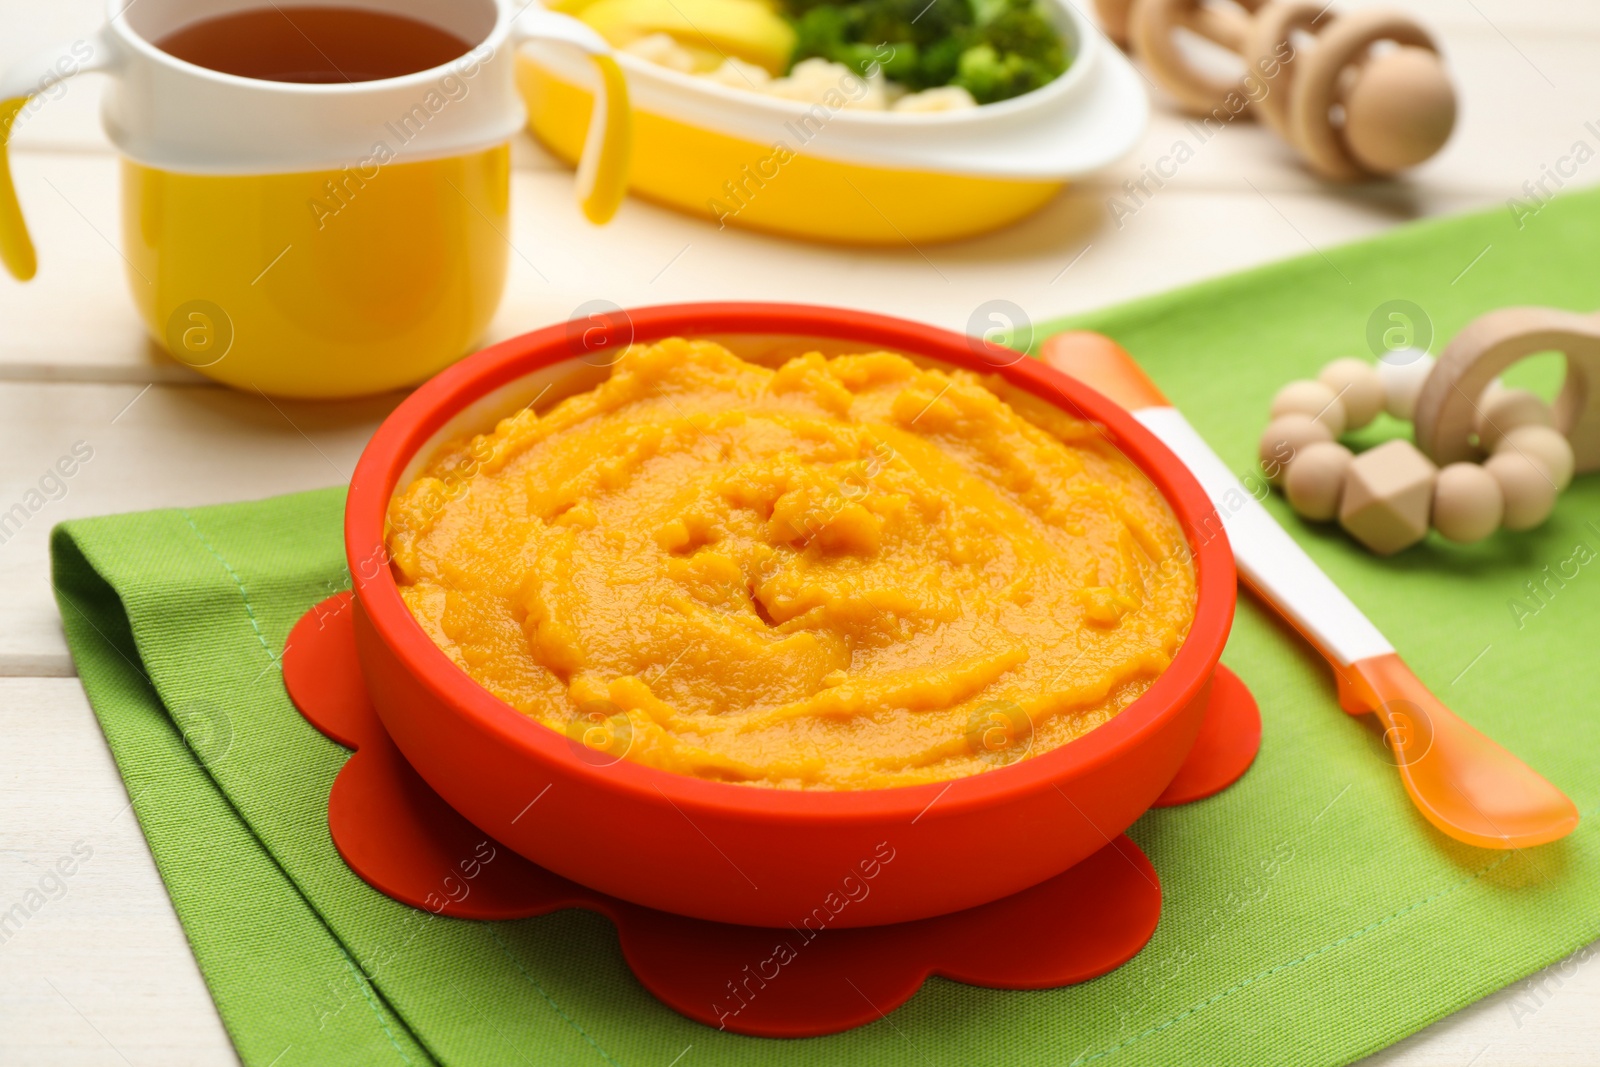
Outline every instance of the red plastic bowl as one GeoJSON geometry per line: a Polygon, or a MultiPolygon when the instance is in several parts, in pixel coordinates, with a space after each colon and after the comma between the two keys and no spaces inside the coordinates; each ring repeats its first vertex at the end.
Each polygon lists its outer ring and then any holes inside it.
{"type": "Polygon", "coordinates": [[[768,926],[863,926],[917,919],[989,902],[1050,878],[1104,847],[1152,805],[1193,745],[1235,607],[1235,564],[1202,489],[1173,454],[1123,410],[1103,396],[1031,359],[1000,367],[993,350],[958,334],[888,317],[822,307],[733,303],[655,307],[597,317],[581,328],[560,324],[488,348],[441,373],[403,402],[378,430],[357,465],[346,505],[346,549],[354,583],[358,656],[376,710],[403,754],[442,797],[486,833],[549,870],[608,894],[654,908],[710,920],[768,926]],[[607,373],[591,353],[672,336],[715,337],[746,353],[794,339],[815,340],[835,351],[882,349],[998,375],[1074,415],[1094,421],[1163,491],[1187,535],[1197,572],[1198,603],[1190,633],[1172,663],[1144,695],[1103,726],[1056,750],[968,778],[897,789],[826,792],[781,791],[699,780],[628,761],[598,767],[564,736],[510,708],[457,668],[412,619],[393,580],[384,543],[385,513],[392,496],[445,439],[492,426],[496,418],[529,402],[551,380],[553,396],[590,387],[607,373]]]}

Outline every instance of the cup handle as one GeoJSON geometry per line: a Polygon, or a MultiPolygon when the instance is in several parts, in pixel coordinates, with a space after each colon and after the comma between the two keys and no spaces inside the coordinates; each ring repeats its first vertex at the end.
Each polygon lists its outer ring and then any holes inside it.
{"type": "Polygon", "coordinates": [[[553,42],[573,46],[588,54],[601,79],[595,95],[591,118],[577,173],[578,199],[587,219],[601,225],[613,217],[626,193],[632,149],[632,119],[626,83],[609,44],[589,26],[569,16],[532,6],[513,22],[512,35],[517,44],[532,40],[553,42]]]}
{"type": "Polygon", "coordinates": [[[81,72],[109,69],[113,64],[113,51],[103,33],[49,49],[12,66],[0,80],[0,259],[15,278],[25,282],[33,277],[37,268],[36,253],[20,208],[9,166],[9,142],[17,119],[34,98],[47,96],[68,77],[81,72]]]}

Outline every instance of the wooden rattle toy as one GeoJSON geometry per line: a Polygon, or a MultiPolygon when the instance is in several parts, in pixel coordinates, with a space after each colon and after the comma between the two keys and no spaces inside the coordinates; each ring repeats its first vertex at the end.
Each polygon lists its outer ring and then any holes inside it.
{"type": "Polygon", "coordinates": [[[1109,37],[1140,57],[1154,80],[1188,112],[1225,124],[1240,116],[1258,116],[1297,150],[1316,173],[1331,180],[1350,181],[1391,175],[1429,159],[1448,141],[1456,116],[1456,96],[1434,40],[1417,22],[1400,13],[1372,9],[1328,17],[1326,4],[1295,0],[1095,0],[1103,24],[1109,37]],[[1237,54],[1246,64],[1243,75],[1225,78],[1197,66],[1179,46],[1174,32],[1182,28],[1237,54]],[[1314,40],[1303,50],[1296,43],[1307,35],[1314,40]]]}
{"type": "Polygon", "coordinates": [[[1438,360],[1411,348],[1388,353],[1375,365],[1348,357],[1324,366],[1317,379],[1291,382],[1275,395],[1259,452],[1263,470],[1298,514],[1312,521],[1336,521],[1375,554],[1390,555],[1424,539],[1430,527],[1458,544],[1478,541],[1498,530],[1526,531],[1543,523],[1575,473],[1600,469],[1600,318],[1543,308],[1509,308],[1485,314],[1456,335],[1438,360]],[[1528,390],[1505,388],[1497,376],[1518,359],[1552,349],[1567,355],[1567,377],[1553,408],[1528,390]],[[1417,444],[1398,438],[1357,455],[1336,439],[1343,433],[1362,428],[1385,409],[1394,418],[1414,420],[1417,444]]]}

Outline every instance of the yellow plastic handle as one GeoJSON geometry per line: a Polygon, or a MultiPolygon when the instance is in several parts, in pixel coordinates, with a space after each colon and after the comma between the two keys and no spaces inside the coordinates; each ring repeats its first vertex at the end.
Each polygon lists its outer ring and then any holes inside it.
{"type": "Polygon", "coordinates": [[[592,60],[602,80],[592,110],[589,129],[577,175],[580,202],[586,217],[595,224],[604,224],[614,216],[626,193],[631,165],[632,137],[632,116],[625,79],[619,66],[610,55],[592,55],[592,60]]]}
{"type": "Polygon", "coordinates": [[[20,208],[9,166],[9,143],[15,120],[28,100],[24,95],[0,102],[0,257],[9,272],[20,281],[27,281],[35,275],[37,267],[36,253],[20,208]]]}
{"type": "Polygon", "coordinates": [[[17,280],[27,281],[35,275],[37,267],[36,253],[20,208],[10,168],[9,145],[18,118],[31,100],[37,103],[56,94],[49,91],[64,79],[82,72],[113,70],[116,55],[106,31],[102,30],[71,43],[44,50],[6,70],[0,77],[0,260],[17,280]]]}
{"type": "Polygon", "coordinates": [[[632,153],[632,116],[625,76],[613,57],[610,45],[587,24],[556,12],[535,8],[518,17],[513,26],[518,42],[530,40],[557,43],[575,47],[587,54],[600,76],[577,177],[579,202],[587,219],[599,225],[612,219],[626,193],[632,153]]]}

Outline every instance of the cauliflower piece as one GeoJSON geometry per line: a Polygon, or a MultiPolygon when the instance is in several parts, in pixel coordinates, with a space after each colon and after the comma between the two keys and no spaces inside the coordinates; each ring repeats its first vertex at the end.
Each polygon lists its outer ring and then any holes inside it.
{"type": "Polygon", "coordinates": [[[745,90],[766,91],[772,80],[771,76],[764,67],[732,57],[727,57],[717,68],[703,75],[707,79],[732,88],[745,90]]]}
{"type": "Polygon", "coordinates": [[[842,65],[832,63],[826,59],[812,58],[795,64],[788,75],[774,80],[766,90],[773,95],[809,103],[819,101],[828,90],[840,87],[840,79],[850,72],[842,65]]]}
{"type": "Polygon", "coordinates": [[[621,50],[657,65],[683,73],[694,73],[697,64],[695,55],[667,33],[653,33],[634,40],[623,46],[621,50]]]}
{"type": "Polygon", "coordinates": [[[845,109],[883,111],[889,109],[889,100],[886,88],[886,81],[881,75],[868,79],[862,79],[866,84],[866,90],[862,94],[860,84],[850,83],[840,90],[846,94],[845,109]],[[852,90],[861,95],[857,96],[850,95],[852,90]]]}
{"type": "Polygon", "coordinates": [[[846,66],[820,57],[812,57],[793,64],[789,77],[794,80],[819,85],[834,85],[851,72],[846,66]]]}
{"type": "Polygon", "coordinates": [[[770,94],[810,104],[840,104],[843,108],[882,111],[888,108],[888,97],[882,75],[866,78],[857,75],[844,65],[818,57],[814,57],[796,63],[787,77],[773,80],[766,89],[770,94]]]}
{"type": "Polygon", "coordinates": [[[892,103],[892,110],[897,112],[932,113],[974,108],[979,105],[967,88],[956,85],[947,85],[904,95],[892,103]]]}

